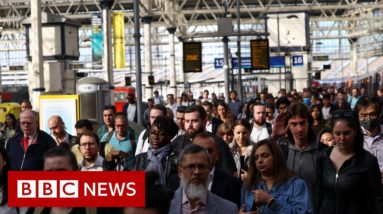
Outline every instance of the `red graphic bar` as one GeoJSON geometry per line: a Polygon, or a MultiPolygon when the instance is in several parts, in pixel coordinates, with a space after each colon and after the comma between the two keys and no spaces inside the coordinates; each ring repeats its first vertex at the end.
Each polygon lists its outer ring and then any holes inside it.
{"type": "Polygon", "coordinates": [[[10,171],[8,174],[8,192],[9,200],[8,205],[11,207],[132,207],[145,207],[145,172],[105,172],[53,171],[44,171],[39,172],[33,171],[10,171]]]}

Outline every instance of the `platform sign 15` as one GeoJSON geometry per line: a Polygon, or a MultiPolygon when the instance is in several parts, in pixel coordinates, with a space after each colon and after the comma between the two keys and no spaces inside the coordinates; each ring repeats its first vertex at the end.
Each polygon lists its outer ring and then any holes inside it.
{"type": "Polygon", "coordinates": [[[292,65],[295,66],[303,66],[304,64],[303,55],[293,55],[292,58],[292,65]]]}
{"type": "Polygon", "coordinates": [[[214,68],[217,69],[223,68],[224,62],[224,58],[214,58],[214,68]]]}

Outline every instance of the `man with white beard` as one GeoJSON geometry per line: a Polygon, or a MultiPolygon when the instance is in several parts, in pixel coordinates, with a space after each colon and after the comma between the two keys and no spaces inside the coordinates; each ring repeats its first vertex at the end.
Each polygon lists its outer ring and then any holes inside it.
{"type": "Polygon", "coordinates": [[[209,169],[210,157],[208,151],[199,145],[189,144],[180,152],[178,172],[181,182],[180,183],[180,188],[176,191],[171,203],[169,214],[194,213],[210,213],[208,214],[221,213],[224,209],[226,214],[238,213],[237,206],[231,202],[221,198],[214,194],[208,191],[208,186],[210,179],[209,169]]]}

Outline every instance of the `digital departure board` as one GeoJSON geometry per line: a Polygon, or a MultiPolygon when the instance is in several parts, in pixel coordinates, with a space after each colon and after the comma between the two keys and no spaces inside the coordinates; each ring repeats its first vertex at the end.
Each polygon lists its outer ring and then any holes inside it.
{"type": "Polygon", "coordinates": [[[185,73],[203,72],[202,71],[202,43],[200,42],[184,42],[183,45],[183,68],[185,73]]]}
{"type": "Polygon", "coordinates": [[[269,43],[268,39],[258,39],[256,40],[251,40],[251,46],[250,44],[251,50],[251,61],[252,69],[255,70],[265,70],[270,68],[269,63],[269,43]]]}

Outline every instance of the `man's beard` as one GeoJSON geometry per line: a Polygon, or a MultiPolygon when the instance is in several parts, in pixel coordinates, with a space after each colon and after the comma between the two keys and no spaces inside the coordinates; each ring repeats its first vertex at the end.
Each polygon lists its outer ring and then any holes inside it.
{"type": "Polygon", "coordinates": [[[207,195],[208,189],[209,180],[207,180],[204,184],[203,182],[198,184],[193,183],[189,181],[188,182],[182,174],[180,177],[180,184],[189,200],[192,200],[201,199],[207,195]]]}
{"type": "Polygon", "coordinates": [[[191,138],[193,138],[199,133],[203,132],[205,130],[201,127],[197,130],[193,128],[188,128],[186,131],[187,135],[191,138]]]}
{"type": "Polygon", "coordinates": [[[263,124],[267,121],[265,119],[261,119],[259,120],[255,120],[254,122],[259,126],[265,125],[263,124]]]}

